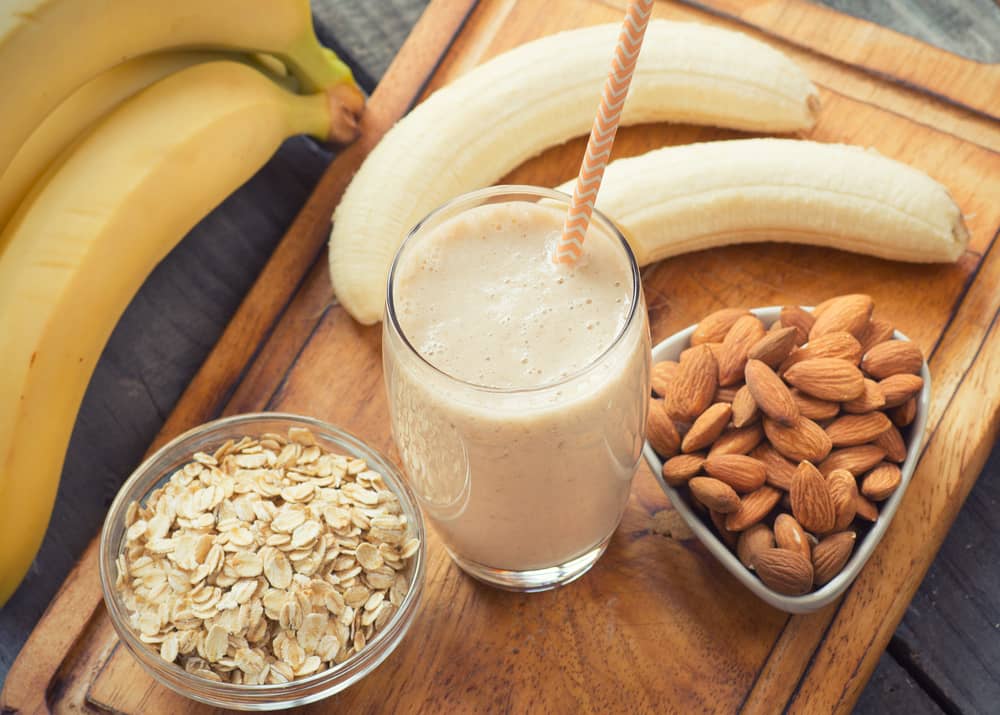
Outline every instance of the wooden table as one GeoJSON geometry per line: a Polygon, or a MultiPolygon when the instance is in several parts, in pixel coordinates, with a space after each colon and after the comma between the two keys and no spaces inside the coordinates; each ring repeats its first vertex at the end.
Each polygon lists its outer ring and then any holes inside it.
{"type": "MultiPolygon", "coordinates": [[[[305,140],[295,140],[256,178],[215,213],[152,276],[121,323],[99,367],[80,418],[60,492],[54,524],[32,575],[0,616],[0,672],[6,669],[13,654],[91,535],[117,486],[138,458],[215,340],[329,158],[305,140]],[[93,489],[96,474],[102,489],[93,489]]],[[[996,509],[998,460],[989,466],[888,649],[859,704],[859,710],[934,712],[940,707],[988,712],[1000,699],[1000,679],[995,661],[1000,648],[995,630],[1000,592],[996,509]]],[[[338,30],[325,38],[354,58],[363,82],[381,76],[393,48],[416,17],[420,2],[396,2],[389,7],[361,9],[346,3],[331,3],[318,8],[327,26],[338,30]]],[[[976,59],[997,61],[989,52],[1000,23],[990,4],[957,39],[949,39],[946,30],[962,22],[961,9],[975,13],[972,2],[955,4],[959,12],[948,19],[927,18],[913,26],[912,14],[899,15],[900,27],[916,32],[938,29],[927,39],[978,54],[976,59]]],[[[227,411],[251,405],[253,389],[275,382],[277,361],[259,360],[240,385],[227,411]]],[[[296,301],[306,301],[311,310],[324,311],[326,287],[315,269],[296,301]]],[[[315,322],[311,314],[299,325],[281,322],[270,340],[278,346],[303,341],[302,328],[315,322]]],[[[228,332],[228,343],[245,344],[257,327],[243,318],[242,335],[228,332]]],[[[348,340],[355,326],[335,321],[348,340]]],[[[212,375],[203,372],[197,385],[212,385],[212,375]]],[[[274,394],[277,403],[289,399],[287,395],[274,394]]],[[[174,426],[186,417],[175,415],[174,426]]]]}

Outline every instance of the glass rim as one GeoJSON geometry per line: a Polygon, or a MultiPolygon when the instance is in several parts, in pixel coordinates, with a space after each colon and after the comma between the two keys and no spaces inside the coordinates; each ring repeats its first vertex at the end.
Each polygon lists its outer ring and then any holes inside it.
{"type": "Polygon", "coordinates": [[[565,376],[538,386],[506,388],[481,384],[455,376],[429,361],[410,341],[399,322],[396,312],[393,291],[395,276],[401,256],[406,248],[428,222],[467,203],[504,196],[531,195],[538,198],[551,199],[567,206],[572,200],[572,196],[554,189],[522,184],[501,184],[464,193],[446,202],[430,212],[410,229],[394,255],[389,272],[386,286],[385,321],[410,352],[417,357],[424,366],[451,382],[477,391],[501,395],[534,394],[546,391],[571,383],[594,369],[621,344],[633,323],[640,303],[642,290],[639,269],[634,253],[623,233],[613,221],[598,209],[594,208],[590,224],[599,223],[612,239],[617,239],[626,256],[632,281],[632,295],[626,317],[621,327],[608,346],[584,366],[565,376]]]}
{"type": "MultiPolygon", "coordinates": [[[[141,665],[170,673],[180,682],[193,686],[211,696],[260,698],[270,695],[283,700],[295,696],[295,691],[304,690],[330,680],[346,679],[352,683],[364,674],[359,672],[388,645],[399,641],[404,633],[398,630],[406,623],[405,616],[418,606],[422,596],[426,566],[426,530],[416,498],[395,464],[379,451],[352,433],[322,420],[298,414],[281,412],[253,412],[223,417],[197,425],[176,436],[145,459],[120,487],[108,511],[101,529],[99,547],[99,576],[105,603],[116,631],[124,644],[141,665]],[[325,434],[370,453],[389,468],[391,484],[421,544],[413,559],[410,587],[396,611],[384,628],[366,643],[366,647],[343,662],[308,676],[283,683],[239,684],[211,681],[188,672],[177,664],[161,660],[157,651],[141,640],[128,623],[128,611],[117,592],[111,572],[122,544],[111,545],[113,524],[123,520],[128,503],[135,499],[132,494],[150,474],[156,463],[190,440],[207,432],[267,420],[293,422],[315,429],[320,440],[325,434]]],[[[139,499],[144,499],[169,472],[162,472],[156,480],[146,485],[139,499]]],[[[198,692],[185,692],[186,697],[219,707],[218,701],[200,696],[198,692]]]]}

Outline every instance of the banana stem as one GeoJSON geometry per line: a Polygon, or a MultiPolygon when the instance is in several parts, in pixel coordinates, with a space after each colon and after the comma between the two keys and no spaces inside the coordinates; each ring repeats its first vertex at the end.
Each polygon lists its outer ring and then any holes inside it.
{"type": "Polygon", "coordinates": [[[346,84],[357,87],[352,71],[335,53],[320,44],[311,26],[307,32],[282,55],[283,59],[301,83],[303,91],[312,93],[326,90],[337,85],[346,84]]]}
{"type": "Polygon", "coordinates": [[[287,98],[287,121],[291,134],[307,134],[325,142],[337,144],[347,144],[357,137],[359,116],[364,104],[364,99],[359,90],[351,85],[342,84],[330,88],[326,91],[304,96],[289,94],[287,98]]]}

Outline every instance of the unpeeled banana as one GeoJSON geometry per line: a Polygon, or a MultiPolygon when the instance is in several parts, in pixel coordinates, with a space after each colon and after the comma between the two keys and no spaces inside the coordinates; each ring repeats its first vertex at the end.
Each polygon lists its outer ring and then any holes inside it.
{"type": "Polygon", "coordinates": [[[329,139],[335,104],[325,92],[303,97],[287,92],[253,68],[230,61],[196,65],[164,79],[121,104],[49,169],[18,210],[0,238],[7,246],[0,258],[0,436],[0,606],[9,597],[25,573],[42,540],[56,492],[64,456],[79,405],[101,350],[122,311],[153,266],[211,209],[258,170],[286,137],[302,132],[329,139]]]}
{"type": "MultiPolygon", "coordinates": [[[[766,138],[711,142],[664,148],[633,158],[614,161],[607,168],[595,205],[622,227],[641,266],[675,255],[728,244],[761,241],[792,242],[837,248],[884,258],[914,262],[953,262],[963,253],[970,238],[960,210],[944,186],[912,167],[861,147],[788,139],[766,138]]],[[[571,182],[556,188],[571,194],[571,182]]]]}
{"type": "MultiPolygon", "coordinates": [[[[361,323],[375,323],[381,318],[388,267],[407,230],[441,203],[463,192],[490,185],[531,156],[589,130],[619,29],[617,25],[603,25],[556,34],[523,45],[486,62],[432,95],[393,128],[373,150],[349,186],[335,214],[329,252],[332,281],[340,303],[361,323]]],[[[811,128],[818,106],[817,92],[803,72],[783,54],[745,35],[709,26],[655,20],[649,24],[623,113],[622,123],[662,121],[692,122],[754,131],[792,132],[811,128]]]]}
{"type": "MultiPolygon", "coordinates": [[[[234,49],[272,53],[281,59],[299,78],[305,91],[313,92],[339,84],[354,88],[350,70],[331,52],[320,45],[313,31],[309,0],[172,0],[11,0],[0,14],[0,93],[5,106],[3,130],[0,134],[0,175],[5,171],[13,156],[44,117],[76,89],[95,76],[129,58],[161,50],[180,48],[234,49]]],[[[362,97],[358,92],[351,102],[354,111],[360,111],[362,97]]]]}

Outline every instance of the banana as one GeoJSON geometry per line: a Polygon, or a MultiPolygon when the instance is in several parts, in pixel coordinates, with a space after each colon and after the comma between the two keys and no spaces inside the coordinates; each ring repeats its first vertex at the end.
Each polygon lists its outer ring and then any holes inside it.
{"type": "MultiPolygon", "coordinates": [[[[589,130],[619,29],[617,25],[603,25],[552,35],[521,46],[488,61],[430,96],[387,134],[366,159],[335,212],[329,256],[332,281],[340,303],[361,323],[375,323],[381,318],[388,267],[406,232],[430,211],[455,195],[492,184],[531,156],[589,130]]],[[[704,25],[655,20],[649,24],[622,118],[623,124],[660,121],[688,122],[764,132],[791,132],[810,128],[818,105],[817,91],[800,69],[781,53],[744,35],[704,25]]]]}
{"type": "Polygon", "coordinates": [[[331,99],[325,92],[302,97],[283,90],[258,71],[234,62],[214,62],[191,67],[158,82],[119,106],[66,153],[36,185],[2,234],[7,247],[0,259],[0,411],[0,606],[9,597],[25,573],[42,540],[56,492],[64,455],[82,396],[101,350],[123,309],[156,263],[210,210],[257,171],[288,136],[305,132],[326,140],[332,128],[331,99]]]}
{"type": "MultiPolygon", "coordinates": [[[[675,255],[728,244],[761,241],[791,242],[824,246],[896,260],[915,262],[954,262],[964,251],[970,237],[959,209],[944,186],[910,166],[856,146],[787,139],[767,138],[710,142],[659,149],[637,157],[614,161],[608,166],[595,204],[623,229],[641,266],[675,255]]],[[[556,188],[572,193],[571,181],[556,188]]]]}
{"type": "Polygon", "coordinates": [[[0,15],[0,92],[6,107],[0,140],[0,176],[4,173],[14,155],[38,124],[64,99],[91,78],[129,58],[161,50],[199,48],[250,50],[274,54],[299,78],[305,91],[313,92],[339,84],[354,88],[350,110],[358,112],[363,101],[348,68],[331,52],[320,45],[313,30],[309,0],[131,0],[9,0],[0,15]]]}

